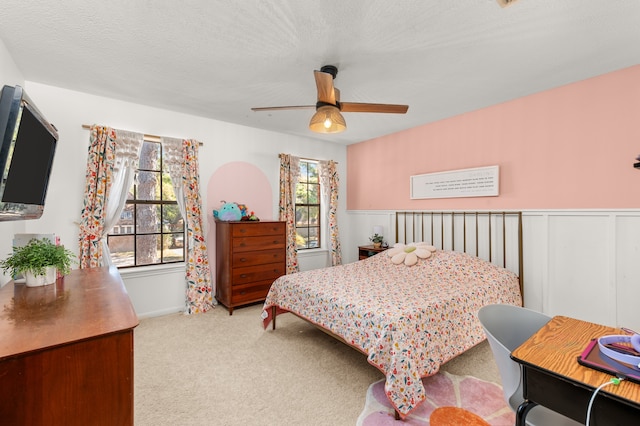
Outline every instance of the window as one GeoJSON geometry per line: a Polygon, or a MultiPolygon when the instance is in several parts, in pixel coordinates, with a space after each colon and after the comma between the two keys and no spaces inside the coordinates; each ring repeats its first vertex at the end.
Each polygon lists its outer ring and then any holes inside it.
{"type": "Polygon", "coordinates": [[[296,213],[296,246],[298,250],[317,248],[321,247],[320,233],[321,225],[320,217],[321,207],[319,173],[319,165],[317,162],[308,160],[300,160],[300,176],[297,183],[296,192],[295,215],[296,213]]]}
{"type": "Polygon", "coordinates": [[[129,193],[119,220],[107,237],[107,241],[114,265],[121,267],[129,267],[180,262],[184,261],[184,223],[177,203],[169,174],[164,172],[162,158],[163,152],[161,143],[144,140],[141,150],[139,165],[136,178],[129,193]]]}

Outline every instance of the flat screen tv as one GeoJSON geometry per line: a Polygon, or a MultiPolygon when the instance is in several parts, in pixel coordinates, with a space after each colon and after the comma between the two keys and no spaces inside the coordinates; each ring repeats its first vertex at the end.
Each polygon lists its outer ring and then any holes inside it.
{"type": "Polygon", "coordinates": [[[4,85],[0,98],[0,221],[36,219],[42,216],[58,137],[57,128],[47,121],[20,86],[10,86],[4,85]]]}

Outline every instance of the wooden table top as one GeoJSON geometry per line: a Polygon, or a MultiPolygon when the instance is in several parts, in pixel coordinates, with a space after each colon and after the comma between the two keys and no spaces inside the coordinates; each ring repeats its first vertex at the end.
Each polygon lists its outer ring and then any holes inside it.
{"type": "Polygon", "coordinates": [[[73,270],[54,284],[38,287],[29,287],[11,282],[0,289],[0,359],[94,337],[134,328],[138,325],[138,319],[117,269],[116,267],[73,270]]]}
{"type": "MultiPolygon", "coordinates": [[[[609,381],[613,376],[594,369],[580,365],[577,360],[592,339],[611,334],[628,334],[619,329],[600,325],[563,316],[556,316],[511,354],[516,361],[537,368],[543,369],[552,373],[595,388],[609,381]]],[[[640,385],[628,381],[624,381],[617,386],[613,385],[607,386],[601,391],[621,397],[640,405],[640,385]]]]}

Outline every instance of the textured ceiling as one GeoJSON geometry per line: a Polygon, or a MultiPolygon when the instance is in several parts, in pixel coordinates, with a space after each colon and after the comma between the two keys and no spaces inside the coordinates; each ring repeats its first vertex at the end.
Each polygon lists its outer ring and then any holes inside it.
{"type": "Polygon", "coordinates": [[[0,37],[26,80],[269,130],[348,144],[365,140],[424,124],[634,65],[640,64],[640,0],[520,0],[502,9],[495,0],[383,0],[279,0],[205,1],[96,0],[70,1],[1,0],[0,5],[0,37]],[[328,63],[340,69],[335,82],[343,101],[409,104],[407,115],[344,113],[348,128],[341,134],[319,135],[307,129],[312,110],[253,112],[250,107],[289,105],[313,105],[317,99],[313,71],[328,63]]]}

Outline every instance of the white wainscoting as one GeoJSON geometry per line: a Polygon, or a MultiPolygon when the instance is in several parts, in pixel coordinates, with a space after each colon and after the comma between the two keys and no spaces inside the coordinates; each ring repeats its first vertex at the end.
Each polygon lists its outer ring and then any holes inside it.
{"type": "Polygon", "coordinates": [[[313,249],[309,250],[304,250],[298,251],[298,262],[300,271],[305,271],[322,268],[329,266],[331,266],[329,255],[329,250],[325,249],[313,249]]]}
{"type": "Polygon", "coordinates": [[[186,305],[186,294],[185,267],[183,263],[135,268],[124,268],[119,271],[138,317],[143,318],[172,314],[179,312],[184,312],[186,305]]]}
{"type": "MultiPolygon", "coordinates": [[[[637,306],[640,302],[640,210],[523,210],[524,298],[526,307],[544,312],[549,315],[563,315],[612,326],[626,327],[640,331],[640,317],[637,306]]],[[[384,225],[386,239],[392,244],[395,240],[395,220],[393,211],[348,211],[350,226],[347,233],[343,235],[343,258],[345,262],[357,261],[357,246],[366,243],[374,225],[384,225]]]]}

